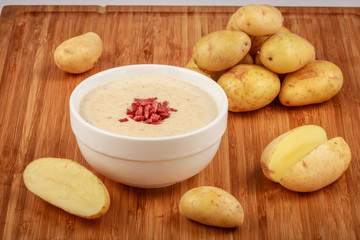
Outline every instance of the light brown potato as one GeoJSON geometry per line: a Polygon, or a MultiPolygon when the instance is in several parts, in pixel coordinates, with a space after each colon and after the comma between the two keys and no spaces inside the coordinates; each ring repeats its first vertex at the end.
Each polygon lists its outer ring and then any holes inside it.
{"type": "Polygon", "coordinates": [[[287,74],[283,81],[281,90],[279,95],[279,99],[282,104],[286,106],[300,106],[325,102],[332,98],[341,90],[343,83],[343,76],[342,72],[338,66],[331,62],[323,60],[317,60],[307,65],[301,69],[295,72],[287,74]]]}
{"type": "Polygon", "coordinates": [[[55,50],[54,55],[54,59],[57,66],[62,70],[70,73],[77,74],[85,72],[91,69],[95,64],[98,60],[102,53],[103,49],[103,44],[101,38],[95,32],[89,32],[82,35],[71,38],[61,43],[55,50]]]}
{"type": "MultiPolygon", "coordinates": [[[[251,40],[251,50],[250,48],[249,53],[251,56],[255,56],[260,51],[261,47],[265,41],[269,39],[272,35],[267,35],[263,36],[254,37],[256,36],[250,36],[251,40]]],[[[284,26],[283,25],[277,33],[289,32],[291,31],[284,26]]]]}
{"type": "Polygon", "coordinates": [[[227,95],[229,105],[228,106],[229,111],[236,112],[252,111],[263,107],[271,103],[277,96],[280,90],[280,80],[276,74],[261,66],[246,64],[241,64],[232,68],[226,72],[219,78],[218,83],[224,90],[227,95]]]}
{"type": "Polygon", "coordinates": [[[91,219],[100,217],[106,213],[110,205],[110,197],[107,189],[100,179],[87,169],[79,164],[69,159],[53,158],[40,158],[28,164],[23,173],[23,179],[27,189],[45,201],[62,209],[70,213],[83,218],[91,219]]]}
{"type": "Polygon", "coordinates": [[[251,41],[248,35],[243,32],[239,31],[223,30],[213,32],[201,38],[196,44],[193,49],[192,57],[196,65],[200,68],[207,71],[213,72],[222,71],[230,68],[238,63],[248,52],[251,46],[251,41]]]}
{"type": "Polygon", "coordinates": [[[227,30],[239,30],[239,29],[236,25],[234,19],[235,21],[235,13],[233,13],[230,18],[227,24],[226,29],[227,30]]]}
{"type": "Polygon", "coordinates": [[[201,186],[190,190],[185,193],[180,200],[179,207],[180,214],[184,215],[188,218],[203,224],[208,225],[227,228],[231,228],[239,226],[243,223],[244,219],[244,213],[243,209],[241,205],[236,198],[229,193],[222,189],[216,187],[206,186],[201,186]]]}
{"type": "Polygon", "coordinates": [[[349,148],[343,138],[338,137],[328,140],[325,130],[319,126],[313,125],[305,125],[293,129],[281,135],[268,144],[261,155],[261,164],[264,175],[270,180],[279,183],[284,187],[290,190],[300,192],[309,192],[318,190],[336,181],[347,169],[351,160],[351,153],[349,148]]]}
{"type": "Polygon", "coordinates": [[[230,18],[231,23],[228,23],[229,26],[234,28],[235,25],[239,30],[243,31],[249,35],[254,36],[261,36],[270,35],[274,34],[279,31],[283,23],[283,17],[280,11],[276,7],[268,5],[261,5],[251,4],[240,7],[234,14],[234,18],[230,18]]]}
{"type": "Polygon", "coordinates": [[[254,62],[255,64],[260,66],[264,66],[261,61],[260,59],[260,55],[259,52],[255,55],[255,59],[254,62]]]}
{"type": "Polygon", "coordinates": [[[186,63],[185,68],[198,72],[214,80],[215,81],[219,80],[218,79],[225,71],[212,72],[201,69],[196,65],[192,57],[187,64],[186,63]]]}
{"type": "Polygon", "coordinates": [[[351,160],[351,154],[350,149],[344,139],[340,137],[332,138],[312,151],[299,162],[294,165],[282,178],[279,183],[284,187],[291,190],[299,192],[310,192],[318,190],[334,182],[347,170],[351,160]]]}
{"type": "Polygon", "coordinates": [[[250,54],[246,54],[241,61],[237,64],[254,64],[254,60],[250,54]]]}
{"type": "Polygon", "coordinates": [[[275,182],[279,182],[285,173],[291,169],[291,167],[297,163],[314,149],[328,140],[326,132],[322,127],[315,125],[305,125],[292,129],[279,136],[269,143],[263,151],[261,157],[261,164],[264,175],[269,179],[275,182]]]}
{"type": "Polygon", "coordinates": [[[272,36],[262,44],[260,51],[260,60],[265,67],[274,72],[279,73],[288,73],[296,71],[303,67],[309,63],[315,60],[315,50],[313,46],[310,42],[303,38],[295,34],[288,32],[282,32],[284,33],[279,33],[272,36]]]}

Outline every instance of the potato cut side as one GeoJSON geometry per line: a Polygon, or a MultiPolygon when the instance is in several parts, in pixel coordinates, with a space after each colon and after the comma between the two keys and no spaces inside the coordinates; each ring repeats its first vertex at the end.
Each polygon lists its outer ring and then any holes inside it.
{"type": "Polygon", "coordinates": [[[330,184],[338,179],[347,169],[351,160],[351,154],[350,149],[344,139],[340,137],[336,137],[321,145],[307,155],[299,162],[292,167],[284,176],[279,183],[284,187],[297,192],[309,192],[318,190],[330,184]]]}
{"type": "Polygon", "coordinates": [[[309,153],[317,147],[327,141],[327,136],[325,130],[319,126],[313,125],[305,125],[293,129],[281,135],[272,141],[264,150],[261,157],[261,161],[262,169],[266,177],[273,181],[278,182],[280,181],[286,172],[287,172],[297,163],[309,153]]]}
{"type": "Polygon", "coordinates": [[[89,170],[77,163],[69,159],[53,158],[40,158],[30,163],[25,169],[23,175],[25,186],[33,193],[49,203],[54,205],[72,214],[85,218],[96,218],[101,216],[107,212],[110,204],[110,199],[108,191],[100,179],[89,170]]]}

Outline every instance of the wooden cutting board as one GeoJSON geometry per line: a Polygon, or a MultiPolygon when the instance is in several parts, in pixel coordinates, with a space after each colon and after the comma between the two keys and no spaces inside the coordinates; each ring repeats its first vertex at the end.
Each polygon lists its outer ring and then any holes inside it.
{"type": "Polygon", "coordinates": [[[81,155],[70,127],[68,100],[73,89],[84,79],[98,72],[117,66],[152,63],[184,66],[191,57],[192,47],[204,34],[225,28],[228,20],[237,7],[205,7],[62,6],[7,6],[2,10],[0,25],[0,239],[360,239],[360,165],[359,161],[360,127],[360,8],[280,8],[285,18],[284,26],[313,43],[316,49],[317,58],[332,61],[342,69],[344,76],[344,85],[339,94],[326,103],[310,106],[292,108],[283,106],[276,100],[265,108],[247,113],[229,113],[228,128],[223,137],[219,151],[209,166],[199,174],[186,181],[164,188],[147,190],[130,187],[112,181],[96,173],[102,179],[109,190],[111,198],[111,205],[107,215],[95,220],[85,220],[69,214],[45,202],[25,189],[22,177],[23,168],[34,159],[47,156],[73,159],[93,171],[81,155]],[[265,146],[278,135],[302,124],[314,124],[322,126],[327,131],[329,138],[341,136],[347,141],[352,151],[352,162],[346,173],[337,181],[324,189],[311,193],[297,193],[289,191],[265,178],[260,167],[260,155],[265,146]],[[232,193],[244,207],[245,221],[241,227],[229,229],[204,226],[180,216],[178,208],[179,199],[187,190],[202,185],[218,186],[232,193]],[[75,75],[64,73],[55,66],[53,59],[54,50],[62,41],[89,31],[97,32],[104,41],[104,52],[95,67],[86,73],[75,75]]]}

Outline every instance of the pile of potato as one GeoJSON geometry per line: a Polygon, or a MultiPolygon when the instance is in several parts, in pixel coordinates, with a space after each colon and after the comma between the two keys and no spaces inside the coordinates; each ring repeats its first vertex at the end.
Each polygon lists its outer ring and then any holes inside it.
{"type": "Polygon", "coordinates": [[[269,104],[278,96],[281,103],[286,106],[300,106],[325,102],[335,96],[340,90],[343,84],[343,76],[341,70],[335,64],[325,60],[316,60],[314,46],[307,40],[292,32],[282,25],[284,19],[281,12],[275,7],[268,5],[246,5],[241,7],[230,17],[226,29],[213,32],[201,38],[194,47],[192,57],[185,67],[199,72],[208,76],[217,81],[227,94],[229,103],[229,111],[236,112],[252,111],[263,107],[269,104]]]}
{"type": "MultiPolygon", "coordinates": [[[[283,26],[283,16],[277,8],[267,5],[247,5],[238,9],[230,18],[226,29],[210,33],[199,40],[194,47],[192,57],[185,67],[201,73],[215,80],[224,90],[227,95],[229,103],[229,111],[236,112],[252,111],[263,107],[269,104],[278,96],[281,103],[286,106],[299,106],[324,102],[335,96],[341,89],[343,82],[343,76],[341,70],[333,63],[323,60],[315,60],[315,48],[309,41],[291,32],[283,26]]],[[[315,125],[304,125],[288,131],[277,137],[266,146],[261,155],[261,167],[264,174],[268,179],[281,185],[290,190],[298,192],[309,192],[316,191],[334,182],[341,177],[348,168],[351,161],[351,152],[349,147],[342,137],[328,139],[325,131],[322,127],[315,125]]],[[[230,194],[222,190],[205,186],[192,189],[185,193],[180,201],[179,208],[181,214],[193,220],[203,224],[221,227],[235,227],[241,225],[244,220],[244,212],[239,202],[230,194]]]]}

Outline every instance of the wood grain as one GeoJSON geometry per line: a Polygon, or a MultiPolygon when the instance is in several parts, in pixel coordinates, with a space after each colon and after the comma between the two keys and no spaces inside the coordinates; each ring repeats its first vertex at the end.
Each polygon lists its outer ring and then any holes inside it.
{"type": "Polygon", "coordinates": [[[93,171],[80,154],[70,127],[68,102],[71,92],[81,81],[95,73],[114,67],[131,64],[153,63],[184,66],[191,56],[192,47],[204,34],[217,30],[224,29],[230,16],[238,7],[224,7],[106,6],[8,6],[3,8],[0,20],[0,193],[0,239],[360,239],[360,186],[357,182],[360,178],[359,150],[360,138],[360,16],[360,8],[280,8],[285,18],[284,26],[313,43],[316,49],[317,58],[332,61],[342,69],[344,76],[344,86],[337,96],[326,103],[310,106],[291,108],[284,107],[276,100],[265,108],[247,113],[229,114],[228,126],[217,154],[210,165],[202,172],[186,181],[161,189],[137,189],[113,182],[96,173],[102,179],[109,190],[112,202],[108,213],[100,219],[88,220],[78,218],[50,205],[27,191],[22,180],[22,172],[27,164],[36,158],[49,156],[73,159],[93,171]],[[338,181],[323,189],[312,193],[302,194],[289,191],[267,180],[261,172],[259,159],[263,149],[273,138],[290,129],[303,124],[316,124],[324,127],[330,137],[342,136],[348,143],[352,151],[352,161],[348,170],[338,181]],[[180,216],[178,209],[179,199],[186,190],[203,185],[210,185],[220,187],[232,193],[244,205],[245,219],[243,226],[233,229],[224,229],[204,226],[180,216]],[[104,52],[94,68],[80,75],[73,75],[62,72],[54,64],[53,53],[56,46],[66,39],[89,31],[97,32],[104,41],[104,52]]]}

